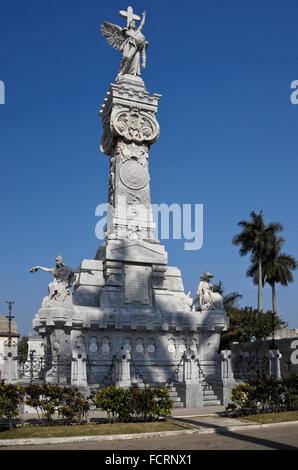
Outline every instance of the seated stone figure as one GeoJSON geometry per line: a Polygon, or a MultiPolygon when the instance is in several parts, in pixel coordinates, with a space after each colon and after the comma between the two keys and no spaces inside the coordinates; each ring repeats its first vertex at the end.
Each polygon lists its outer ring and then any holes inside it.
{"type": "Polygon", "coordinates": [[[221,294],[213,291],[213,286],[210,281],[213,276],[210,272],[205,272],[203,276],[200,277],[201,280],[198,286],[197,294],[199,301],[201,310],[224,310],[223,299],[221,294]]]}
{"type": "Polygon", "coordinates": [[[69,289],[73,285],[75,278],[75,272],[69,267],[65,265],[63,259],[60,254],[56,259],[56,268],[48,268],[37,266],[31,268],[30,272],[35,272],[39,269],[46,272],[50,272],[54,276],[54,280],[48,285],[49,296],[44,298],[42,306],[47,306],[51,302],[64,302],[71,303],[72,299],[72,295],[69,289]]]}

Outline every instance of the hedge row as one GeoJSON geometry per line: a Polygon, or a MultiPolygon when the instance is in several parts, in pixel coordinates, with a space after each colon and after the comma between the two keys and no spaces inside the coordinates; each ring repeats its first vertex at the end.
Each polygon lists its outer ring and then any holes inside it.
{"type": "Polygon", "coordinates": [[[108,386],[98,391],[98,392],[91,398],[96,407],[108,413],[109,422],[114,421],[118,417],[120,421],[128,422],[137,418],[146,421],[158,420],[161,414],[171,414],[171,410],[173,407],[173,403],[169,396],[168,388],[146,388],[142,390],[135,387],[131,387],[128,389],[124,389],[120,387],[108,386]]]}
{"type": "Polygon", "coordinates": [[[27,405],[35,409],[39,419],[44,424],[50,425],[54,423],[53,418],[56,413],[67,425],[75,421],[79,423],[87,419],[88,412],[95,408],[107,412],[109,423],[118,419],[126,422],[138,419],[145,421],[157,420],[161,414],[171,414],[173,403],[169,397],[168,388],[157,388],[140,390],[134,386],[124,390],[122,387],[110,386],[101,389],[87,398],[74,386],[62,386],[54,384],[32,384],[25,386],[17,384],[7,384],[2,380],[0,384],[0,418],[6,421],[11,430],[13,424],[13,420],[19,416],[21,407],[27,405]]]}
{"type": "Polygon", "coordinates": [[[298,374],[290,377],[277,380],[269,377],[250,380],[246,383],[235,386],[232,390],[231,397],[232,403],[228,404],[225,410],[232,410],[239,414],[250,414],[270,412],[290,411],[298,409],[298,374]]]}

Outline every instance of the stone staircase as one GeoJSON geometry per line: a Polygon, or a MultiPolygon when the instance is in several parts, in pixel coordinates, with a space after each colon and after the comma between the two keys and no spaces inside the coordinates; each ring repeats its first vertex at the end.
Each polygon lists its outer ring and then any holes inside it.
{"type": "Polygon", "coordinates": [[[221,403],[217,396],[214,392],[211,386],[204,381],[203,383],[202,381],[203,395],[203,406],[216,406],[221,404],[221,403]]]}
{"type": "MultiPolygon", "coordinates": [[[[220,401],[211,386],[204,381],[201,385],[202,385],[203,391],[203,406],[217,406],[221,404],[220,401]]],[[[174,408],[179,408],[184,407],[184,404],[181,399],[179,395],[175,386],[175,385],[171,384],[169,388],[169,392],[170,398],[173,402],[174,406],[174,408]]]]}
{"type": "MultiPolygon", "coordinates": [[[[210,385],[204,381],[201,383],[203,390],[203,406],[217,406],[221,404],[220,401],[210,385]]],[[[170,398],[173,402],[173,408],[183,408],[184,404],[180,397],[174,384],[172,383],[168,389],[169,391],[169,396],[170,398]]],[[[143,382],[139,381],[140,382],[137,382],[138,387],[142,389],[144,388],[144,386],[143,382]]]]}
{"type": "Polygon", "coordinates": [[[176,408],[180,408],[184,407],[184,403],[182,402],[180,397],[174,385],[171,385],[169,388],[169,394],[170,398],[173,402],[173,407],[176,408]]]}

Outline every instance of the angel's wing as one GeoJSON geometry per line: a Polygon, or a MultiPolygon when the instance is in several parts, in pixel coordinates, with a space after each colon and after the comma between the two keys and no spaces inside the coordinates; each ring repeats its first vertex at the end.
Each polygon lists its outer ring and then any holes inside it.
{"type": "Polygon", "coordinates": [[[123,28],[105,21],[100,27],[100,29],[102,33],[107,39],[107,41],[111,46],[120,51],[122,51],[123,44],[125,40],[125,37],[123,33],[123,28]]]}

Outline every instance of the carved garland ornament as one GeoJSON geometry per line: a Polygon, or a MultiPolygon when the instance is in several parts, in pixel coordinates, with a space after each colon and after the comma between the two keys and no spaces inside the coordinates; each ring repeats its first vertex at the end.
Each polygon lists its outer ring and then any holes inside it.
{"type": "Polygon", "coordinates": [[[153,112],[145,111],[136,106],[130,108],[121,106],[115,106],[111,115],[111,127],[112,133],[122,137],[129,141],[144,142],[152,143],[156,141],[159,135],[159,125],[155,117],[153,112]]]}

